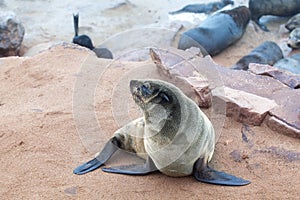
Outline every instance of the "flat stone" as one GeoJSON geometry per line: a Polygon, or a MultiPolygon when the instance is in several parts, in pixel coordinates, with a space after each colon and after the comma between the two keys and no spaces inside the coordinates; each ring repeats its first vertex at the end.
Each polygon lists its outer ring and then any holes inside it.
{"type": "Polygon", "coordinates": [[[278,106],[275,101],[270,99],[259,96],[239,90],[233,89],[225,86],[221,88],[217,88],[212,91],[213,95],[221,99],[226,102],[226,112],[227,116],[233,117],[237,121],[242,123],[256,125],[260,125],[263,121],[269,110],[277,106],[278,106]]]}
{"type": "Polygon", "coordinates": [[[249,67],[249,71],[257,75],[263,75],[270,76],[288,86],[292,88],[300,88],[300,75],[296,74],[293,74],[285,70],[277,68],[278,67],[273,67],[269,65],[260,64],[250,63],[249,67]]]}
{"type": "MultiPolygon", "coordinates": [[[[268,116],[266,119],[266,123],[269,128],[273,130],[281,133],[285,135],[297,138],[300,138],[300,130],[296,127],[287,123],[281,119],[280,119],[275,116],[268,116]]],[[[299,121],[300,119],[300,114],[299,116],[299,121]]]]}

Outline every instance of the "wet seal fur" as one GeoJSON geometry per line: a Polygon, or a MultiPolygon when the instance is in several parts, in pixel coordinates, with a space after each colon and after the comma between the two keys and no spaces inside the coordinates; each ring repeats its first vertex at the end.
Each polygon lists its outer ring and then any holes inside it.
{"type": "Polygon", "coordinates": [[[240,186],[249,184],[249,181],[209,168],[208,163],[214,154],[215,140],[214,130],[210,121],[194,102],[182,93],[178,88],[171,84],[163,81],[148,79],[146,80],[131,80],[130,84],[130,88],[133,98],[138,106],[143,110],[144,117],[135,120],[115,132],[113,137],[108,141],[103,150],[98,153],[94,159],[78,167],[74,171],[75,174],[84,174],[100,167],[111,157],[118,148],[123,149],[145,159],[145,163],[141,165],[133,165],[104,168],[101,169],[106,172],[134,175],[144,175],[158,170],[164,174],[175,177],[187,176],[193,174],[198,181],[221,185],[240,186]]]}
{"type": "Polygon", "coordinates": [[[73,38],[72,42],[79,45],[87,48],[95,52],[96,56],[99,58],[103,58],[112,59],[113,57],[111,51],[106,48],[96,47],[94,47],[92,41],[89,36],[85,35],[78,35],[79,25],[79,14],[77,13],[75,14],[73,14],[73,21],[74,25],[75,35],[73,38]]]}
{"type": "Polygon", "coordinates": [[[265,64],[273,65],[275,63],[279,60],[283,58],[283,54],[279,46],[275,43],[271,41],[266,41],[257,47],[253,50],[247,55],[241,58],[232,68],[235,69],[244,70],[248,70],[248,67],[250,63],[254,63],[265,64]]]}
{"type": "Polygon", "coordinates": [[[267,27],[263,24],[259,22],[260,18],[265,15],[283,16],[287,17],[288,16],[292,16],[300,12],[300,0],[249,0],[249,6],[248,6],[251,12],[251,19],[255,22],[260,26],[262,30],[267,31],[268,31],[267,27]]]}
{"type": "Polygon", "coordinates": [[[187,49],[191,47],[197,47],[201,46],[212,56],[217,54],[241,38],[244,33],[247,26],[250,20],[251,15],[249,10],[246,6],[242,6],[229,10],[223,11],[210,16],[205,20],[196,28],[191,29],[187,31],[182,34],[179,41],[178,48],[183,50],[187,49]]]}
{"type": "Polygon", "coordinates": [[[216,11],[221,9],[226,6],[230,4],[233,5],[234,3],[234,1],[230,0],[221,0],[221,2],[213,2],[205,4],[190,4],[186,6],[179,10],[171,12],[168,13],[171,14],[178,14],[186,12],[193,13],[203,13],[208,14],[216,11]]]}

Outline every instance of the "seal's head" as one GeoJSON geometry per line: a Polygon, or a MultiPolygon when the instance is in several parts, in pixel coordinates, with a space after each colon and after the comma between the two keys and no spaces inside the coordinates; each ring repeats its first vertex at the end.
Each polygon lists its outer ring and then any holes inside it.
{"type": "Polygon", "coordinates": [[[166,83],[158,80],[153,80],[149,79],[147,80],[131,80],[130,83],[130,90],[134,100],[143,110],[147,110],[147,108],[154,105],[155,104],[165,105],[170,104],[174,99],[175,95],[167,86],[166,88],[166,83]]]}
{"type": "Polygon", "coordinates": [[[290,34],[289,41],[288,39],[287,45],[291,48],[296,49],[300,49],[300,28],[297,28],[293,30],[290,34]]]}
{"type": "Polygon", "coordinates": [[[296,28],[300,28],[300,13],[296,15],[289,19],[287,23],[285,24],[285,28],[286,28],[290,31],[294,30],[296,28]]]}

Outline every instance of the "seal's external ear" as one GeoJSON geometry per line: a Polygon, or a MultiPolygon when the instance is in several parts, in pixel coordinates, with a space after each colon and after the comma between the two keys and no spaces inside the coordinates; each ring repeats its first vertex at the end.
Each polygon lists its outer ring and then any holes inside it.
{"type": "Polygon", "coordinates": [[[170,101],[169,97],[163,92],[160,92],[159,96],[163,99],[167,101],[168,103],[170,101]]]}

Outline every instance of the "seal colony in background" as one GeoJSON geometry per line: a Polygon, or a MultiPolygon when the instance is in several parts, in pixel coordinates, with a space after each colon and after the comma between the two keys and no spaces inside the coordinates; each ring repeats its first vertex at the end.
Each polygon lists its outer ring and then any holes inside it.
{"type": "Polygon", "coordinates": [[[267,27],[262,23],[261,24],[260,19],[261,17],[266,15],[283,16],[283,17],[292,16],[300,12],[300,1],[298,0],[249,0],[249,8],[251,12],[251,19],[255,22],[260,26],[262,30],[267,31],[269,31],[267,27]]]}
{"type": "Polygon", "coordinates": [[[195,103],[172,84],[159,80],[147,79],[149,80],[130,80],[130,90],[134,100],[138,106],[142,109],[144,116],[135,120],[116,131],[111,139],[107,142],[102,151],[96,154],[95,158],[90,161],[79,166],[73,172],[76,174],[84,174],[92,171],[104,165],[119,148],[145,159],[145,163],[140,165],[133,165],[105,168],[101,169],[106,172],[133,175],[144,175],[155,171],[159,171],[169,176],[176,177],[192,175],[199,181],[213,184],[233,186],[240,186],[249,184],[251,182],[223,172],[217,171],[209,167],[208,163],[213,156],[215,144],[215,135],[213,127],[210,121],[195,103]]]}

